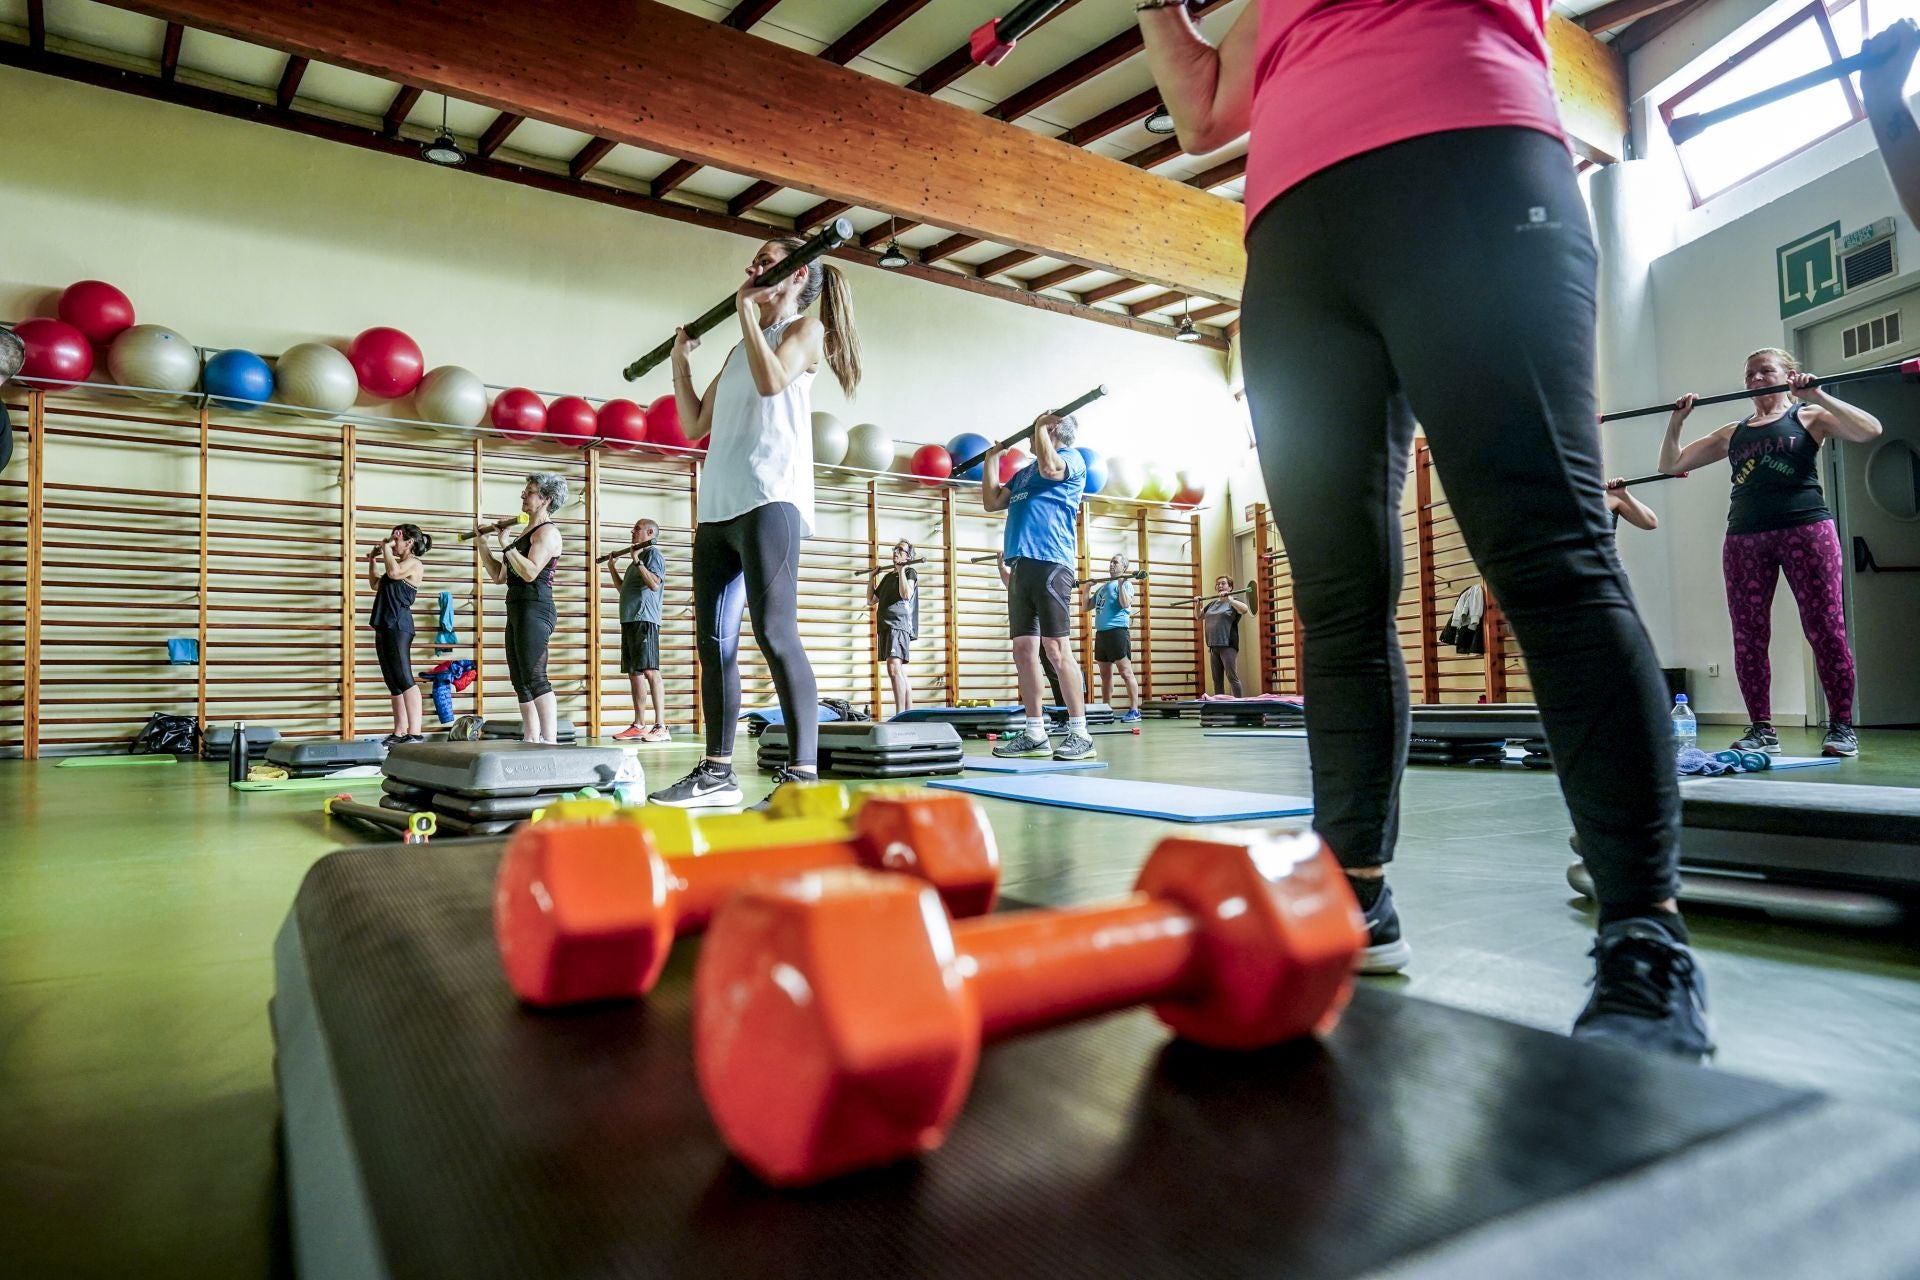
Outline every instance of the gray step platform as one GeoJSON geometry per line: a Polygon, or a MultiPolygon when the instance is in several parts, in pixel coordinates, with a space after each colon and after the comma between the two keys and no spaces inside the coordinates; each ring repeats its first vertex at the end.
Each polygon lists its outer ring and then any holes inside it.
{"type": "MultiPolygon", "coordinates": [[[[965,765],[960,733],[951,724],[887,722],[830,723],[819,726],[819,767],[823,773],[869,778],[893,778],[958,774],[965,765]]],[[[770,773],[790,762],[790,740],[786,726],[769,726],[759,739],[758,768],[770,773]]]]}
{"type": "Polygon", "coordinates": [[[318,776],[343,768],[382,764],[388,748],[378,740],[354,739],[333,741],[291,740],[282,739],[268,746],[265,753],[266,762],[287,769],[293,776],[318,776]]]}
{"type": "MultiPolygon", "coordinates": [[[[233,736],[233,724],[228,724],[206,728],[203,736],[203,758],[210,760],[226,760],[230,756],[233,736]]],[[[258,759],[264,751],[281,739],[280,731],[276,727],[260,725],[249,725],[246,730],[246,739],[250,759],[258,759]]]]}
{"type": "MultiPolygon", "coordinates": [[[[525,730],[517,714],[506,717],[489,717],[485,719],[482,728],[483,739],[491,740],[521,740],[525,730]]],[[[574,723],[567,719],[563,718],[556,721],[556,739],[560,745],[569,745],[579,740],[574,723]]]]}
{"type": "MultiPolygon", "coordinates": [[[[1681,781],[1683,901],[1754,909],[1780,916],[1869,927],[1891,926],[1920,906],[1920,789],[1743,777],[1693,779],[1681,781]]],[[[1575,863],[1568,876],[1580,892],[1591,894],[1584,867],[1575,863]]]]}
{"type": "Polygon", "coordinates": [[[474,742],[434,742],[397,745],[390,750],[382,767],[386,777],[435,792],[479,797],[532,795],[543,792],[570,792],[587,786],[603,789],[612,785],[625,756],[617,747],[572,746],[484,741],[474,742]]]}
{"type": "Polygon", "coordinates": [[[1913,1275],[1920,1248],[1920,1120],[1831,1103],[1818,1095],[1630,1053],[1364,986],[1326,1040],[1237,1055],[1180,1044],[1145,1010],[1127,1011],[991,1045],[945,1146],[923,1158],[800,1193],[767,1190],[726,1155],[696,1089],[689,1013],[698,942],[681,942],[648,1000],[539,1014],[520,1008],[500,976],[490,906],[502,841],[435,840],[427,850],[343,849],[314,864],[276,941],[273,1019],[294,1263],[301,1276],[550,1280],[608,1276],[912,1278],[1287,1277],[1291,1280],[1452,1277],[1871,1279],[1913,1275]]]}

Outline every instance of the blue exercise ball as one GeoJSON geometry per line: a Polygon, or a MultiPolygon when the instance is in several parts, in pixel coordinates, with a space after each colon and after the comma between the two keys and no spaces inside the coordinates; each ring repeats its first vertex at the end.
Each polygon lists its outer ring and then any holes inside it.
{"type": "Polygon", "coordinates": [[[1103,457],[1096,451],[1084,446],[1074,446],[1083,458],[1086,464],[1085,493],[1091,495],[1100,493],[1108,479],[1107,465],[1103,457]]]}
{"type": "Polygon", "coordinates": [[[204,366],[202,378],[204,390],[223,408],[245,411],[257,409],[272,397],[275,384],[273,372],[265,360],[257,354],[243,349],[232,349],[219,352],[208,359],[204,366]]]}
{"type": "MultiPolygon", "coordinates": [[[[971,458],[987,449],[993,443],[985,436],[977,433],[967,432],[955,436],[946,445],[948,453],[956,463],[971,458]]],[[[963,473],[955,473],[952,478],[977,482],[981,482],[983,464],[977,463],[963,473]]]]}

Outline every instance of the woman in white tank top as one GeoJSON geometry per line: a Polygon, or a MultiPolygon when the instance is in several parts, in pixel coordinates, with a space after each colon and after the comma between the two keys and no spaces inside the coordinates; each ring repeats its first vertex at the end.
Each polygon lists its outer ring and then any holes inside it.
{"type": "Polygon", "coordinates": [[[860,380],[859,351],[847,282],[839,269],[817,259],[771,288],[754,287],[760,276],[804,243],[799,238],[777,238],[759,247],[736,298],[741,336],[704,394],[696,394],[689,360],[700,342],[679,331],[672,360],[676,408],[689,439],[711,438],[699,485],[692,569],[707,755],[686,777],[649,797],[653,802],[688,808],[734,806],[743,798],[730,763],[740,704],[737,650],[743,612],[750,609],[759,648],[769,665],[791,742],[790,766],[778,775],[775,784],[817,777],[817,687],[796,624],[799,545],[814,529],[811,385],[823,361],[850,396],[860,380]],[[820,300],[819,319],[804,313],[820,300]]]}

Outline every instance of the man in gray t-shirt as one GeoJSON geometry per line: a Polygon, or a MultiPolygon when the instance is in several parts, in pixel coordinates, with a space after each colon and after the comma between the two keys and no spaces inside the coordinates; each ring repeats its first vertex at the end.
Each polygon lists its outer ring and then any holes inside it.
{"type": "Polygon", "coordinates": [[[636,522],[632,531],[633,549],[626,553],[628,562],[623,574],[620,568],[621,554],[608,560],[608,570],[619,591],[619,616],[621,628],[621,670],[629,675],[634,709],[634,723],[613,735],[617,739],[661,744],[672,740],[665,726],[664,689],[660,674],[659,640],[665,567],[663,555],[657,544],[658,528],[656,521],[644,518],[636,522]],[[642,718],[646,695],[650,695],[655,718],[649,723],[642,718]]]}

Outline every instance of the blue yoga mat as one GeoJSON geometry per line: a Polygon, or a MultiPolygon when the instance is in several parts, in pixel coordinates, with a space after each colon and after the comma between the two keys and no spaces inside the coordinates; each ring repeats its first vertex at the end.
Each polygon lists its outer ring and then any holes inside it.
{"type": "Polygon", "coordinates": [[[1225,790],[1138,781],[1066,775],[1041,774],[1028,776],[946,779],[929,782],[929,786],[986,797],[1181,822],[1227,822],[1308,815],[1312,812],[1311,801],[1304,797],[1225,790]]]}
{"type": "Polygon", "coordinates": [[[1203,736],[1225,738],[1263,738],[1306,739],[1307,731],[1303,729],[1250,729],[1248,730],[1211,730],[1203,731],[1203,736]]]}
{"type": "Polygon", "coordinates": [[[1841,758],[1824,756],[1814,757],[1799,757],[1781,755],[1772,757],[1769,772],[1792,769],[1827,766],[1836,766],[1842,763],[1841,758]]]}
{"type": "Polygon", "coordinates": [[[1107,762],[1096,760],[1062,761],[1049,758],[1000,757],[968,755],[964,757],[965,768],[970,771],[1003,774],[1035,774],[1099,770],[1108,768],[1107,762]]]}

